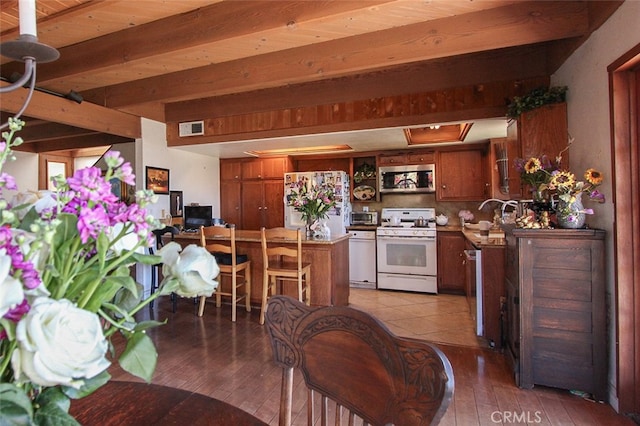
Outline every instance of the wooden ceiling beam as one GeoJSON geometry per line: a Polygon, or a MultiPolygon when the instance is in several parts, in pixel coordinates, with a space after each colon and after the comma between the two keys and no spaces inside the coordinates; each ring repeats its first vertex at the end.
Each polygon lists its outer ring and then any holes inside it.
{"type": "Polygon", "coordinates": [[[296,107],[304,107],[352,100],[405,94],[414,92],[439,90],[462,86],[499,81],[525,79],[549,75],[546,65],[547,48],[544,44],[529,46],[521,46],[453,57],[400,66],[363,74],[294,85],[166,104],[165,110],[165,122],[177,122],[188,121],[296,107]]]}
{"type": "MultiPolygon", "coordinates": [[[[190,56],[190,49],[196,49],[199,56],[207,55],[206,51],[220,51],[218,44],[225,45],[243,38],[254,41],[268,38],[268,31],[282,31],[287,28],[287,24],[294,21],[299,25],[318,18],[329,19],[333,15],[369,8],[384,3],[398,3],[398,0],[377,0],[368,2],[354,1],[320,2],[315,1],[271,2],[267,8],[263,1],[226,1],[123,30],[60,49],[61,56],[59,60],[42,66],[38,78],[41,85],[55,85],[57,80],[83,77],[87,80],[100,80],[100,75],[114,74],[125,64],[131,68],[161,57],[169,64],[182,69],[187,68],[186,61],[180,61],[181,57],[190,56]]],[[[69,88],[75,90],[87,89],[79,87],[69,88]]],[[[212,58],[208,62],[215,62],[220,59],[212,58]]]]}
{"type": "Polygon", "coordinates": [[[24,139],[24,143],[31,143],[42,142],[61,138],[85,136],[100,134],[95,131],[79,128],[52,122],[48,122],[35,119],[31,119],[27,117],[22,117],[23,121],[25,121],[25,125],[20,132],[20,136],[24,139]]]}
{"type": "Polygon", "coordinates": [[[46,153],[55,151],[70,150],[75,150],[98,147],[115,145],[123,143],[128,143],[133,141],[133,139],[119,136],[101,133],[97,133],[99,134],[67,138],[62,138],[46,141],[42,141],[22,144],[14,149],[18,151],[38,153],[46,153]]]}
{"type": "Polygon", "coordinates": [[[257,139],[319,133],[420,125],[428,123],[437,123],[500,117],[505,117],[507,108],[506,100],[524,94],[537,87],[550,84],[548,76],[524,80],[495,82],[440,90],[366,99],[296,108],[285,108],[277,110],[204,119],[204,136],[179,137],[178,123],[167,123],[167,146],[199,145],[207,143],[257,139]]]}
{"type": "MultiPolygon", "coordinates": [[[[103,107],[89,102],[78,103],[41,92],[35,91],[29,104],[24,114],[27,116],[91,130],[131,138],[141,138],[141,122],[139,117],[112,109],[103,107]]],[[[2,94],[2,110],[11,113],[16,113],[22,106],[28,93],[27,89],[19,89],[2,94]]],[[[8,85],[0,80],[0,85],[8,85]]]]}
{"type": "Polygon", "coordinates": [[[310,47],[292,49],[256,56],[111,86],[104,89],[106,105],[112,108],[153,101],[171,102],[288,85],[371,71],[395,65],[546,41],[579,36],[588,29],[588,17],[583,2],[518,2],[514,5],[410,25],[317,44],[310,47]]]}

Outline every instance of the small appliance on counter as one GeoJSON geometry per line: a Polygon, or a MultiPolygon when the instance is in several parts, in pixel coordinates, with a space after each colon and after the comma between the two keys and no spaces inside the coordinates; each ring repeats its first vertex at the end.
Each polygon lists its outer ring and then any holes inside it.
{"type": "Polygon", "coordinates": [[[350,225],[370,225],[374,226],[378,224],[378,212],[374,211],[352,211],[351,214],[350,225]]]}

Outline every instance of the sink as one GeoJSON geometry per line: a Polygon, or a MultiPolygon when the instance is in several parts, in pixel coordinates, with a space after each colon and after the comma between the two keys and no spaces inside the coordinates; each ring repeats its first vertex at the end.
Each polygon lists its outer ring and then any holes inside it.
{"type": "MultiPolygon", "coordinates": [[[[492,239],[496,239],[505,238],[505,236],[504,232],[500,231],[490,231],[488,238],[492,239]]],[[[481,238],[481,237],[480,233],[474,233],[473,235],[477,238],[481,238]]]]}

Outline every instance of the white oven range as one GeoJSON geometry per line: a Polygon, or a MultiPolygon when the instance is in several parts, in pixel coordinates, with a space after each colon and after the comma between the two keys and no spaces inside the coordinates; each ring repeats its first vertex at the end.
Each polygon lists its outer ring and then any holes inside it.
{"type": "Polygon", "coordinates": [[[384,208],[381,213],[382,225],[376,230],[378,289],[387,289],[429,293],[437,293],[437,259],[435,219],[435,208],[384,208]],[[419,227],[414,226],[415,220],[422,218],[429,226],[419,227]]]}

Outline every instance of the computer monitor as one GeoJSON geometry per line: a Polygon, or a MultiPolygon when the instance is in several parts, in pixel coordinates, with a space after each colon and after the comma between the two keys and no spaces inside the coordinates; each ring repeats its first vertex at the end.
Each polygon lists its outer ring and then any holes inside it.
{"type": "Polygon", "coordinates": [[[212,220],[212,206],[184,206],[184,228],[187,230],[191,230],[198,229],[202,226],[211,226],[212,220]]]}

